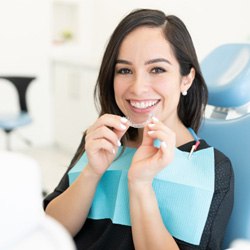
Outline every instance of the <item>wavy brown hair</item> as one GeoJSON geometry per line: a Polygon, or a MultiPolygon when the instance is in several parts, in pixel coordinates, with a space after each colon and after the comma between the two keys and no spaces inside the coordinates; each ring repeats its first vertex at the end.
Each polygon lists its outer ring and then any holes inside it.
{"type": "MultiPolygon", "coordinates": [[[[116,104],[114,92],[114,75],[116,62],[121,44],[126,36],[132,31],[137,28],[143,26],[155,28],[161,28],[166,39],[170,44],[174,54],[180,66],[180,74],[183,76],[188,75],[192,67],[195,71],[195,77],[193,83],[189,89],[187,96],[180,96],[180,100],[178,106],[178,115],[180,119],[186,127],[191,127],[197,132],[201,122],[207,102],[208,94],[207,87],[203,78],[193,43],[190,35],[184,23],[177,17],[173,15],[165,15],[162,11],[150,9],[140,9],[132,12],[123,18],[114,31],[109,41],[104,54],[95,88],[94,95],[95,104],[100,116],[106,113],[114,114],[124,116],[124,115],[116,104]]],[[[85,142],[86,130],[79,147],[70,165],[73,166],[83,153],[85,149],[85,142]]],[[[136,140],[138,133],[138,129],[132,128],[130,127],[122,139],[122,145],[127,140],[136,140]]]]}

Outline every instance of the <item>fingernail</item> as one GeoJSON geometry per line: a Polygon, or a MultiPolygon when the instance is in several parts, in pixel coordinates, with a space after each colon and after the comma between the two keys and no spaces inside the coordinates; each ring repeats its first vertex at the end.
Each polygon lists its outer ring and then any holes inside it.
{"type": "Polygon", "coordinates": [[[151,123],[149,123],[148,126],[149,127],[151,128],[155,126],[155,124],[151,123]]]}
{"type": "Polygon", "coordinates": [[[122,124],[120,124],[121,129],[124,130],[126,129],[126,126],[122,124]]]}
{"type": "Polygon", "coordinates": [[[159,121],[158,118],[157,118],[153,116],[152,119],[154,122],[158,122],[159,121]]]}
{"type": "Polygon", "coordinates": [[[150,135],[154,133],[156,131],[148,131],[149,136],[150,135]]]}
{"type": "Polygon", "coordinates": [[[125,117],[121,117],[121,122],[123,123],[127,123],[128,119],[125,117]]]}
{"type": "Polygon", "coordinates": [[[115,149],[113,147],[112,152],[115,156],[115,149]]]}
{"type": "Polygon", "coordinates": [[[161,147],[166,148],[167,146],[165,141],[162,141],[161,143],[161,147]]]}
{"type": "Polygon", "coordinates": [[[117,143],[118,147],[121,146],[121,143],[118,139],[117,143]]]}

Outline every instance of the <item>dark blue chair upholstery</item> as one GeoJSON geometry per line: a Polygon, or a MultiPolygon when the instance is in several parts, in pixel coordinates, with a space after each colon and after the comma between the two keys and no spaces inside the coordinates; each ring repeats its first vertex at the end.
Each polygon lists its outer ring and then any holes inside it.
{"type": "MultiPolygon", "coordinates": [[[[250,113],[247,112],[230,119],[223,119],[208,117],[205,118],[199,132],[200,137],[206,139],[208,143],[217,148],[227,155],[231,160],[233,166],[235,177],[235,199],[232,214],[226,232],[224,242],[224,248],[227,248],[233,240],[241,238],[250,240],[250,113]]],[[[209,90],[209,104],[215,106],[228,109],[230,113],[231,108],[237,109],[243,106],[247,106],[250,102],[250,44],[227,44],[219,47],[212,51],[201,63],[201,68],[209,90]]]]}

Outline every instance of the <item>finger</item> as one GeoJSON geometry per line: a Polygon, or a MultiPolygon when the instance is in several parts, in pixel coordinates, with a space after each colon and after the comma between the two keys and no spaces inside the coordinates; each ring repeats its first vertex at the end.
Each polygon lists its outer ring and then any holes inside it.
{"type": "Polygon", "coordinates": [[[129,124],[127,118],[123,117],[120,117],[120,119],[121,125],[120,125],[122,129],[117,130],[115,127],[113,131],[116,133],[116,134],[119,140],[121,139],[124,134],[125,134],[129,127],[129,124]]]}
{"type": "Polygon", "coordinates": [[[165,149],[171,150],[172,151],[175,147],[176,142],[175,141],[175,137],[174,133],[167,133],[164,131],[149,131],[148,133],[150,137],[154,140],[154,146],[158,148],[161,148],[165,153],[165,149]]]}
{"type": "MultiPolygon", "coordinates": [[[[154,133],[154,131],[161,130],[163,130],[166,126],[162,123],[155,117],[152,117],[150,122],[149,123],[144,129],[143,141],[143,145],[149,145],[147,146],[153,145],[155,144],[154,140],[151,139],[155,137],[149,136],[147,136],[154,133]]],[[[155,138],[156,140],[156,137],[155,138]]]]}
{"type": "Polygon", "coordinates": [[[97,121],[91,126],[90,130],[94,130],[100,127],[104,126],[108,127],[112,129],[116,129],[118,131],[123,131],[127,129],[127,126],[124,125],[127,123],[127,119],[117,115],[107,114],[105,114],[103,115],[97,119],[97,121]]]}
{"type": "Polygon", "coordinates": [[[104,150],[110,153],[111,154],[115,155],[116,151],[116,150],[113,144],[107,140],[103,138],[98,138],[98,139],[86,142],[86,151],[91,152],[89,151],[96,152],[102,150],[104,150]]]}
{"type": "Polygon", "coordinates": [[[155,146],[162,149],[163,152],[167,151],[165,150],[170,150],[170,151],[174,150],[176,144],[175,133],[165,125],[157,119],[153,118],[152,119],[151,123],[148,124],[149,131],[148,132],[149,136],[154,139],[154,146],[155,146]]]}
{"type": "Polygon", "coordinates": [[[149,130],[148,133],[149,136],[154,139],[157,139],[162,142],[166,142],[167,145],[171,145],[175,146],[175,134],[173,132],[169,132],[171,133],[165,131],[159,130],[149,130]]]}
{"type": "Polygon", "coordinates": [[[97,119],[97,121],[88,129],[87,134],[91,134],[93,132],[95,133],[97,129],[102,127],[105,126],[115,133],[119,142],[118,145],[120,145],[120,140],[121,138],[125,133],[129,127],[128,120],[124,117],[119,116],[117,115],[105,114],[97,119]]]}
{"type": "Polygon", "coordinates": [[[97,129],[87,133],[86,137],[86,141],[93,140],[104,139],[108,141],[114,145],[116,148],[116,146],[120,146],[120,141],[118,137],[114,131],[109,128],[105,126],[104,126],[97,128],[97,129]]]}
{"type": "Polygon", "coordinates": [[[152,117],[151,121],[149,122],[151,123],[148,123],[149,130],[162,130],[166,132],[166,133],[169,132],[169,133],[174,132],[169,128],[165,125],[165,124],[160,121],[155,117],[152,117]]]}
{"type": "Polygon", "coordinates": [[[145,126],[144,129],[143,134],[142,145],[147,146],[153,146],[154,142],[154,137],[150,136],[150,131],[148,126],[145,126]]]}
{"type": "Polygon", "coordinates": [[[155,131],[149,131],[149,136],[151,136],[154,140],[154,146],[158,148],[159,148],[156,155],[155,156],[161,166],[163,166],[169,163],[173,160],[175,145],[175,135],[172,131],[170,132],[154,130],[155,131]]]}

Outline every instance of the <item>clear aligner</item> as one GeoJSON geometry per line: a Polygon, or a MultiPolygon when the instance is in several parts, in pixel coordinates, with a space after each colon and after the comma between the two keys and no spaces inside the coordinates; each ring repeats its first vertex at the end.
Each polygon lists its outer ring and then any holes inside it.
{"type": "Polygon", "coordinates": [[[141,123],[134,123],[129,116],[128,118],[127,116],[128,121],[130,126],[134,128],[144,128],[150,121],[153,116],[153,115],[154,114],[150,113],[146,121],[145,121],[141,123]]]}

